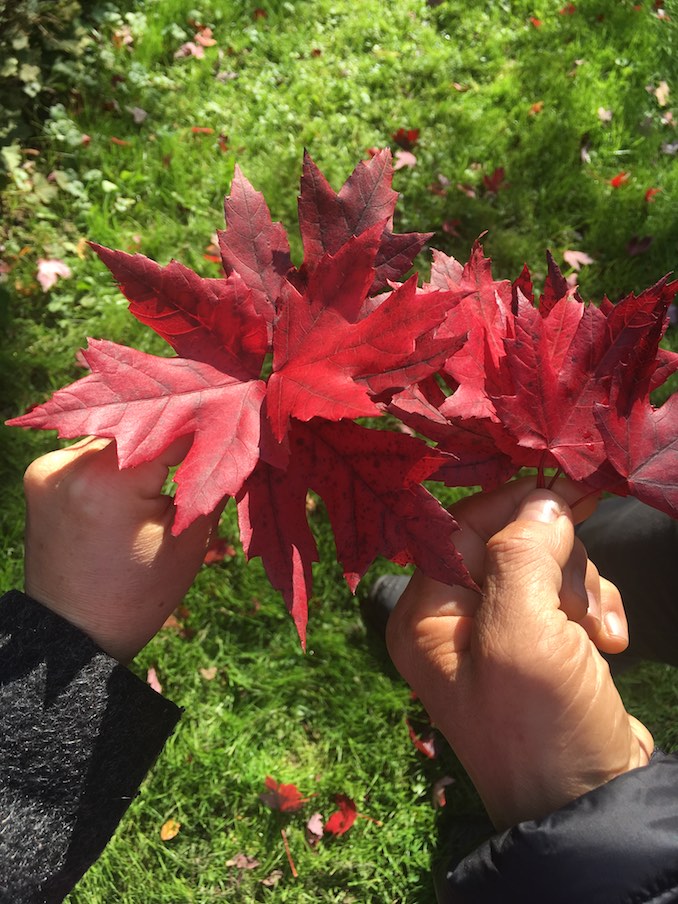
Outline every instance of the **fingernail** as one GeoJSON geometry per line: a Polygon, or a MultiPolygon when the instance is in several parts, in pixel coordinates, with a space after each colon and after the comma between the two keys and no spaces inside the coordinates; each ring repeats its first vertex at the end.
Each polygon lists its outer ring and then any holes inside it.
{"type": "Polygon", "coordinates": [[[528,520],[546,523],[554,523],[562,513],[562,508],[556,500],[551,498],[533,498],[527,500],[520,509],[517,518],[523,520],[528,520]]]}
{"type": "Polygon", "coordinates": [[[588,606],[587,613],[599,623],[600,623],[602,614],[600,601],[594,594],[587,590],[586,593],[588,601],[588,606]]]}
{"type": "Polygon", "coordinates": [[[607,632],[610,636],[620,638],[624,640],[628,643],[629,638],[628,634],[628,630],[616,612],[610,611],[605,614],[605,627],[607,632]]]}

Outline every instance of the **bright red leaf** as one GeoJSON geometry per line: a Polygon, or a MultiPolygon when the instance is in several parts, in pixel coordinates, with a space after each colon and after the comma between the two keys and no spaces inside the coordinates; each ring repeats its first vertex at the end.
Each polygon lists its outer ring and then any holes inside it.
{"type": "Polygon", "coordinates": [[[324,827],[324,832],[338,836],[345,834],[351,827],[354,823],[357,817],[357,810],[354,800],[343,794],[337,794],[334,799],[339,808],[326,821],[324,827]]]}
{"type": "Polygon", "coordinates": [[[630,176],[628,172],[624,171],[620,172],[609,180],[609,184],[614,188],[619,188],[629,180],[630,176]]]}

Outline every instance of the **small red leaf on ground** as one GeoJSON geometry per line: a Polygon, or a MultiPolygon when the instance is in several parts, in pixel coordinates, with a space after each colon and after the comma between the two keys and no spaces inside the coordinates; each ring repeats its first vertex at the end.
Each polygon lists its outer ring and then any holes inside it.
{"type": "Polygon", "coordinates": [[[576,6],[572,3],[568,3],[558,11],[560,15],[573,15],[576,11],[576,6]]]}
{"type": "Polygon", "coordinates": [[[117,146],[124,147],[131,147],[131,142],[126,140],[120,139],[114,136],[109,139],[111,143],[117,146]]]}
{"type": "Polygon", "coordinates": [[[268,776],[265,781],[265,785],[268,790],[259,795],[262,802],[267,806],[281,812],[293,812],[300,809],[310,798],[303,798],[298,788],[293,784],[278,783],[274,778],[268,776]]]}
{"type": "Polygon", "coordinates": [[[652,187],[647,189],[644,195],[644,200],[645,198],[646,203],[654,203],[655,196],[663,190],[659,188],[652,187]]]}
{"type": "Polygon", "coordinates": [[[210,135],[214,134],[214,129],[210,127],[191,126],[191,132],[194,134],[206,135],[210,135]]]}
{"type": "Polygon", "coordinates": [[[348,831],[356,820],[357,812],[355,802],[347,796],[342,794],[336,794],[335,801],[340,808],[332,814],[326,822],[324,827],[325,832],[339,836],[348,831]]]}
{"type": "Polygon", "coordinates": [[[394,142],[400,147],[405,150],[411,150],[417,143],[419,139],[419,129],[409,129],[399,128],[392,136],[394,142]]]}
{"type": "Polygon", "coordinates": [[[535,17],[531,16],[529,21],[533,27],[537,28],[541,27],[543,23],[542,22],[541,20],[535,17]]]}
{"type": "Polygon", "coordinates": [[[507,187],[507,183],[505,181],[505,171],[504,167],[497,167],[492,173],[491,175],[483,175],[483,183],[487,192],[495,194],[507,187]]]}
{"type": "Polygon", "coordinates": [[[405,719],[410,739],[416,748],[429,759],[436,759],[439,754],[439,741],[432,727],[419,733],[417,732],[408,718],[405,719]]]}
{"type": "Polygon", "coordinates": [[[618,188],[628,182],[631,174],[623,170],[609,180],[609,184],[614,188],[618,188]]]}

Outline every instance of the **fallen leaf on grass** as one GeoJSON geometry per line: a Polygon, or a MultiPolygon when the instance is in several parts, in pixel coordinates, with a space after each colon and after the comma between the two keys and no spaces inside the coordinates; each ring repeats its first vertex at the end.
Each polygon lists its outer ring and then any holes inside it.
{"type": "Polygon", "coordinates": [[[282,812],[293,812],[301,808],[310,798],[303,798],[297,787],[293,784],[278,783],[274,778],[268,776],[265,780],[265,785],[268,790],[259,795],[261,801],[272,809],[276,809],[282,812]]]}
{"type": "Polygon", "coordinates": [[[572,3],[568,3],[558,11],[560,15],[573,15],[576,11],[576,6],[572,3]]]}
{"type": "Polygon", "coordinates": [[[395,152],[394,157],[393,171],[394,172],[406,167],[414,167],[417,163],[417,159],[415,155],[409,151],[400,149],[395,152]]]}
{"type": "Polygon", "coordinates": [[[541,20],[535,17],[531,16],[529,20],[531,24],[534,28],[538,28],[542,26],[542,24],[543,24],[541,20]]]}
{"type": "Polygon", "coordinates": [[[275,887],[282,878],[283,874],[282,870],[276,869],[271,872],[268,876],[261,880],[261,884],[267,887],[275,887]]]}
{"type": "Polygon", "coordinates": [[[69,266],[59,259],[38,259],[37,278],[44,292],[48,291],[55,285],[59,278],[69,278],[73,275],[69,266]]]}
{"type": "Polygon", "coordinates": [[[157,673],[154,667],[150,667],[147,672],[147,676],[146,681],[149,686],[160,695],[163,689],[160,683],[158,678],[157,673]]]}
{"type": "Polygon", "coordinates": [[[214,129],[210,127],[191,126],[191,132],[194,134],[206,135],[210,135],[214,134],[214,129]]]}
{"type": "Polygon", "coordinates": [[[324,835],[323,817],[319,812],[315,812],[309,819],[306,824],[306,840],[311,848],[315,848],[324,835]]]}
{"type": "Polygon", "coordinates": [[[224,538],[218,536],[211,539],[202,563],[208,565],[212,565],[217,564],[223,561],[227,558],[232,558],[236,553],[234,546],[224,538]]]}
{"type": "Polygon", "coordinates": [[[355,821],[357,816],[357,810],[354,800],[343,794],[336,794],[335,801],[340,808],[332,814],[326,822],[324,828],[325,832],[339,836],[345,834],[351,827],[355,821]]]}
{"type": "Polygon", "coordinates": [[[609,180],[609,184],[614,188],[618,188],[628,182],[630,175],[628,172],[622,171],[609,180]]]}
{"type": "Polygon", "coordinates": [[[494,194],[509,186],[505,181],[505,171],[504,167],[497,167],[492,173],[491,175],[483,175],[483,183],[487,192],[494,194]]]}
{"type": "Polygon", "coordinates": [[[439,745],[438,740],[433,730],[429,728],[426,732],[417,732],[408,718],[405,719],[410,738],[415,747],[429,759],[436,759],[439,753],[439,745]]]}
{"type": "Polygon", "coordinates": [[[188,41],[181,45],[174,54],[174,59],[182,59],[191,56],[197,59],[202,59],[205,55],[204,48],[203,46],[192,41],[188,41]]]}
{"type": "Polygon", "coordinates": [[[535,116],[542,112],[544,107],[544,101],[537,101],[530,106],[529,113],[530,115],[535,116]]]}
{"type": "Polygon", "coordinates": [[[218,672],[216,665],[206,668],[200,668],[199,672],[202,678],[207,681],[211,681],[214,680],[218,672]]]}
{"type": "Polygon", "coordinates": [[[655,196],[663,190],[659,188],[652,187],[647,189],[645,193],[644,198],[647,203],[654,203],[655,196]]]}
{"type": "Polygon", "coordinates": [[[663,79],[653,91],[654,94],[660,107],[665,107],[668,103],[670,92],[669,84],[665,81],[663,79]]]}
{"type": "Polygon", "coordinates": [[[114,136],[110,137],[110,142],[115,145],[121,147],[127,147],[131,146],[131,142],[126,140],[120,139],[114,136]]]}
{"type": "Polygon", "coordinates": [[[160,830],[160,838],[164,841],[168,841],[176,837],[181,828],[181,823],[173,819],[168,819],[162,826],[160,830]]]}
{"type": "Polygon", "coordinates": [[[580,270],[582,266],[590,265],[594,263],[594,259],[584,252],[575,250],[567,250],[563,252],[563,258],[570,267],[576,271],[580,270]]]}
{"type": "Polygon", "coordinates": [[[261,863],[255,858],[242,853],[239,853],[224,863],[228,867],[240,870],[251,870],[257,868],[261,863]]]}
{"type": "Polygon", "coordinates": [[[198,29],[195,35],[195,41],[203,47],[208,47],[216,45],[217,41],[214,39],[212,29],[206,26],[198,29]]]}
{"type": "Polygon", "coordinates": [[[409,151],[417,144],[420,134],[419,129],[409,129],[399,128],[392,136],[393,141],[404,150],[409,151]]]}

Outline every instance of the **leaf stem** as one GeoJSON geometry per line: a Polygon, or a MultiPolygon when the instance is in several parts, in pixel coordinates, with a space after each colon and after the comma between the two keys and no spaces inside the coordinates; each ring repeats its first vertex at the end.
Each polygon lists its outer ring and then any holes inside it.
{"type": "Polygon", "coordinates": [[[283,841],[287,858],[293,877],[296,878],[298,877],[298,873],[293,859],[291,853],[286,833],[284,828],[281,828],[281,834],[283,841]]]}
{"type": "Polygon", "coordinates": [[[558,468],[553,475],[549,483],[547,488],[551,491],[557,480],[563,473],[561,468],[558,468]]]}

